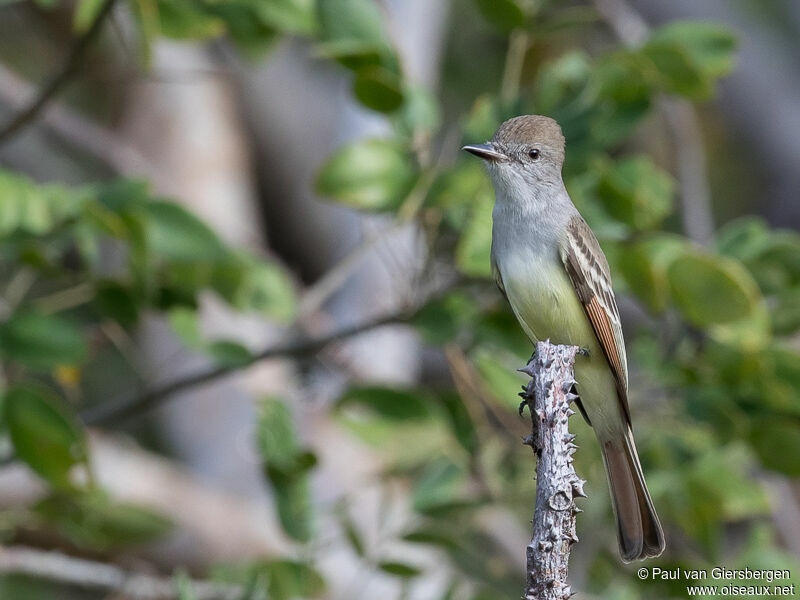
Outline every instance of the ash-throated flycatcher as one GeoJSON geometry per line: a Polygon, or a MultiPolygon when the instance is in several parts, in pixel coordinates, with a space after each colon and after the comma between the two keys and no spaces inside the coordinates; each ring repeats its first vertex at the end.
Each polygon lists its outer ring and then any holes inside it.
{"type": "Polygon", "coordinates": [[[570,199],[562,180],[565,144],[561,129],[553,119],[535,114],[509,119],[499,127],[490,143],[463,147],[485,161],[495,189],[491,260],[496,283],[506,296],[516,317],[532,342],[549,338],[556,344],[575,345],[589,350],[588,357],[578,357],[575,366],[579,408],[596,433],[602,451],[617,520],[621,556],[625,561],[661,555],[665,545],[663,533],[646,486],[634,442],[627,399],[628,385],[626,355],[620,318],[611,282],[607,261],[594,235],[570,199]]]}

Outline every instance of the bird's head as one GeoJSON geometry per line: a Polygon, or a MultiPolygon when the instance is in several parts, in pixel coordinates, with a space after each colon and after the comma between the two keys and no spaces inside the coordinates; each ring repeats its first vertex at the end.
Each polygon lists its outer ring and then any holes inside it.
{"type": "Polygon", "coordinates": [[[561,169],[564,161],[565,141],[560,127],[556,121],[548,117],[539,115],[523,115],[508,120],[501,124],[490,142],[483,144],[465,145],[463,149],[483,159],[486,163],[496,185],[504,187],[559,182],[561,178],[561,169]]]}

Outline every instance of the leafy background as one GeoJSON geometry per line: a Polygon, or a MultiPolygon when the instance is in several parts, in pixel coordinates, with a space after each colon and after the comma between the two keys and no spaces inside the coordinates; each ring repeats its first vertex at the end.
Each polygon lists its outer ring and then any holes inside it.
{"type": "MultiPolygon", "coordinates": [[[[18,599],[147,597],[142,587],[97,584],[103,563],[162,582],[162,598],[400,598],[484,600],[519,597],[534,490],[532,456],[520,442],[527,424],[515,414],[520,367],[531,350],[490,278],[488,259],[493,192],[480,162],[457,151],[463,143],[486,140],[503,119],[522,113],[548,114],[562,123],[568,146],[564,177],[571,196],[598,235],[614,272],[631,361],[631,406],[644,469],[669,540],[667,553],[649,566],[786,568],[796,577],[800,518],[800,261],[796,127],[789,115],[798,71],[773,56],[797,56],[799,17],[791,2],[694,5],[534,0],[380,2],[368,0],[119,0],[57,103],[13,136],[0,136],[0,335],[3,463],[0,484],[0,596],[18,599]],[[93,564],[78,583],[44,568],[48,550],[93,564]],[[26,569],[11,563],[24,549],[26,569]]],[[[90,32],[104,1],[0,1],[0,116],[10,123],[37,82],[58,71],[74,41],[90,32]]],[[[576,418],[577,471],[589,480],[572,567],[573,588],[589,598],[685,598],[685,581],[642,581],[619,561],[602,465],[590,430],[576,418]]]]}

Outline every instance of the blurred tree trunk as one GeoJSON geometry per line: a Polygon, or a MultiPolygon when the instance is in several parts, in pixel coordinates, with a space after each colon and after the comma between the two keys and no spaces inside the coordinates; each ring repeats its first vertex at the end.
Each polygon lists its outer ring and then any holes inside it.
{"type": "MultiPolygon", "coordinates": [[[[121,131],[123,136],[153,163],[159,165],[161,175],[152,182],[156,192],[173,197],[212,226],[225,241],[257,251],[264,246],[247,146],[230,80],[222,76],[206,75],[220,68],[200,46],[162,41],[153,47],[153,68],[157,71],[177,75],[175,81],[141,82],[133,86],[121,131]],[[191,73],[191,77],[181,78],[180,73],[191,73]]],[[[159,411],[166,439],[176,452],[208,480],[235,492],[264,498],[261,470],[255,447],[254,429],[257,419],[250,384],[260,393],[284,393],[290,383],[286,364],[272,364],[180,396],[159,411]]],[[[207,363],[207,359],[189,355],[162,321],[150,320],[141,329],[141,339],[153,382],[178,378],[207,363]]],[[[255,347],[262,347],[275,340],[281,330],[259,318],[234,313],[208,298],[201,310],[203,330],[210,336],[223,335],[243,340],[255,347]]]]}

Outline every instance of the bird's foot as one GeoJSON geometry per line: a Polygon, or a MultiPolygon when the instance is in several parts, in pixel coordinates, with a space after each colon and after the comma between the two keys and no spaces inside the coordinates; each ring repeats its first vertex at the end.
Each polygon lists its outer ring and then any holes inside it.
{"type": "Polygon", "coordinates": [[[577,350],[576,354],[586,357],[590,357],[590,351],[588,347],[581,347],[577,350]]]}
{"type": "Polygon", "coordinates": [[[522,398],[522,400],[519,405],[518,410],[519,416],[522,417],[526,406],[530,409],[531,405],[530,403],[533,399],[533,392],[532,387],[530,383],[522,386],[522,391],[517,394],[522,398]]]}

